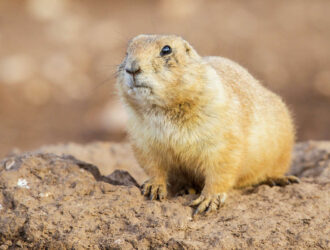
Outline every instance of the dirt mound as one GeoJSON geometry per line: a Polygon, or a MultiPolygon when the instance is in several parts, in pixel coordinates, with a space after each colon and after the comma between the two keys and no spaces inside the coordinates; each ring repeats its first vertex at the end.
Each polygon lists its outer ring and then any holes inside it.
{"type": "Polygon", "coordinates": [[[233,191],[220,211],[207,217],[201,216],[192,218],[192,209],[186,205],[195,196],[172,197],[163,202],[147,201],[141,195],[138,187],[144,174],[137,166],[127,145],[99,143],[84,146],[74,145],[67,145],[48,147],[36,152],[10,156],[0,163],[0,249],[23,247],[28,248],[84,248],[147,249],[151,248],[170,249],[182,249],[257,248],[270,249],[274,248],[325,249],[330,247],[329,240],[329,197],[330,142],[310,142],[297,144],[295,151],[295,157],[291,172],[301,177],[302,183],[283,187],[270,187],[263,185],[255,188],[233,191]],[[125,170],[135,174],[136,181],[125,170]],[[108,176],[117,167],[121,169],[108,176]],[[62,152],[76,156],[61,155],[62,152]],[[96,162],[103,166],[98,169],[96,162]],[[107,167],[105,159],[110,159],[107,167]]]}

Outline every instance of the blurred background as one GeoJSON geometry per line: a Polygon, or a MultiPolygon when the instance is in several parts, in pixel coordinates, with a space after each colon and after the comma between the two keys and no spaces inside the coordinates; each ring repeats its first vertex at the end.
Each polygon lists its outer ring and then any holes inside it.
{"type": "Polygon", "coordinates": [[[172,33],[181,35],[192,44],[201,55],[219,55],[233,59],[245,67],[265,85],[282,96],[293,112],[298,129],[298,140],[317,139],[330,139],[330,0],[295,0],[251,1],[163,0],[111,1],[99,0],[95,1],[43,0],[0,0],[0,157],[15,149],[30,150],[45,144],[72,141],[82,143],[98,140],[125,140],[125,116],[114,89],[116,67],[123,58],[128,40],[141,33],[172,33]]]}

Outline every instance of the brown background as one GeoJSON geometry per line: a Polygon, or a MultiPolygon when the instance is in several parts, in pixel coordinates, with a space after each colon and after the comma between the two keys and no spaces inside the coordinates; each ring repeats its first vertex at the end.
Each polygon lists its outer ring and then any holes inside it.
{"type": "Polygon", "coordinates": [[[219,55],[231,58],[244,66],[267,86],[282,96],[293,111],[298,129],[298,140],[315,139],[330,139],[330,0],[256,1],[190,1],[186,0],[142,1],[100,1],[30,0],[0,0],[0,157],[17,147],[24,150],[35,148],[43,144],[72,141],[83,142],[98,140],[121,140],[125,138],[124,129],[124,115],[118,101],[113,87],[115,80],[114,75],[116,68],[123,57],[128,39],[140,33],[174,33],[182,36],[191,43],[201,55],[219,55]]]}

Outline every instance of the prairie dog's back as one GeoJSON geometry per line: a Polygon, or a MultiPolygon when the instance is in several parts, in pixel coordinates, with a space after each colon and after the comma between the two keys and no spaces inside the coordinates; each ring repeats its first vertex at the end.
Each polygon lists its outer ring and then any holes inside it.
{"type": "Polygon", "coordinates": [[[269,98],[274,97],[274,94],[265,88],[254,78],[252,76],[247,70],[238,64],[226,58],[213,56],[212,56],[202,58],[208,63],[214,68],[215,68],[219,76],[222,80],[223,84],[232,88],[235,92],[239,94],[241,98],[253,99],[251,104],[253,104],[256,100],[256,102],[264,100],[265,98],[269,98]]]}
{"type": "MultiPolygon", "coordinates": [[[[262,165],[273,165],[273,158],[279,158],[275,163],[281,162],[281,158],[286,159],[286,162],[282,164],[283,168],[288,168],[289,160],[295,136],[293,124],[288,110],[280,97],[267,89],[258,82],[248,71],[238,64],[228,59],[220,57],[204,57],[203,59],[215,68],[224,85],[232,91],[232,101],[240,101],[240,110],[243,111],[242,117],[246,117],[240,122],[247,122],[246,127],[247,144],[249,145],[246,154],[246,167],[242,168],[242,174],[246,176],[248,172],[259,173],[260,177],[266,175],[263,172],[262,165]],[[268,156],[273,153],[273,157],[268,156]]],[[[245,186],[244,180],[239,180],[239,186],[245,186]]],[[[274,166],[273,169],[285,172],[278,166],[274,166]]]]}
{"type": "Polygon", "coordinates": [[[244,68],[238,64],[226,58],[218,57],[204,57],[203,59],[207,62],[214,68],[215,68],[223,84],[233,92],[233,98],[238,98],[242,106],[241,105],[242,110],[248,111],[255,118],[254,121],[258,123],[258,120],[262,118],[266,120],[270,119],[275,121],[283,118],[287,119],[289,115],[286,107],[279,96],[267,89],[258,81],[244,68]],[[274,114],[278,114],[280,116],[274,116],[274,114]]]}

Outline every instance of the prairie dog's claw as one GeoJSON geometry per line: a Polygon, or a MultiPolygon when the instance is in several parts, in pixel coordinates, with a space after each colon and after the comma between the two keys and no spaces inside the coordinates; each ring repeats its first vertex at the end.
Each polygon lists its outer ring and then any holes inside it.
{"type": "Polygon", "coordinates": [[[142,185],[141,192],[144,196],[149,197],[150,200],[161,200],[165,199],[166,195],[167,195],[166,186],[167,185],[163,184],[157,183],[152,181],[154,180],[148,180],[142,185]]]}
{"type": "Polygon", "coordinates": [[[207,214],[214,211],[218,210],[224,202],[226,198],[226,193],[218,193],[220,194],[206,195],[201,194],[198,198],[191,202],[190,206],[197,206],[196,210],[194,211],[193,216],[204,212],[207,214]]]}
{"type": "Polygon", "coordinates": [[[300,183],[300,181],[298,177],[294,176],[284,176],[282,177],[270,177],[264,181],[258,184],[259,185],[260,185],[264,184],[272,187],[275,186],[283,186],[281,187],[288,185],[296,183],[300,183]]]}

